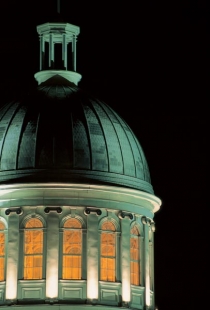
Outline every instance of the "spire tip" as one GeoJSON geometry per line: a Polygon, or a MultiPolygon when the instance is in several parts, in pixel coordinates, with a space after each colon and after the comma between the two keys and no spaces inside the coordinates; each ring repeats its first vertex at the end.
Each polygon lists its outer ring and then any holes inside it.
{"type": "Polygon", "coordinates": [[[60,0],[57,0],[57,13],[60,14],[60,0]]]}

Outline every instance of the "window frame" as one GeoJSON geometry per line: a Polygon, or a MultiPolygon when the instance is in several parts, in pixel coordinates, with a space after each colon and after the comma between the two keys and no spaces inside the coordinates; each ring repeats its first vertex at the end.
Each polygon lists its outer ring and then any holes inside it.
{"type": "Polygon", "coordinates": [[[99,280],[100,282],[111,283],[115,283],[120,282],[120,268],[121,262],[119,262],[120,256],[120,225],[117,216],[115,220],[114,218],[115,216],[113,213],[113,215],[106,217],[101,220],[99,224],[99,240],[98,257],[98,261],[99,271],[98,269],[99,280]],[[115,279],[114,281],[102,280],[101,277],[101,236],[103,232],[105,232],[106,231],[115,235],[115,279]],[[107,221],[111,222],[114,226],[115,227],[115,231],[107,230],[102,230],[102,227],[105,222],[107,222],[107,221]]]}
{"type": "Polygon", "coordinates": [[[130,254],[130,282],[131,286],[136,286],[134,287],[141,286],[142,286],[142,272],[143,268],[142,263],[142,245],[143,247],[142,241],[142,237],[140,225],[136,222],[133,222],[130,227],[130,234],[129,238],[130,250],[129,248],[130,254]],[[139,273],[138,280],[138,284],[136,284],[132,283],[131,263],[133,262],[137,262],[138,264],[139,273]],[[138,240],[137,242],[138,244],[138,260],[131,259],[131,238],[134,238],[138,240]],[[138,231],[138,235],[134,234],[131,233],[131,232],[134,227],[136,227],[138,231]]]}
{"type": "Polygon", "coordinates": [[[3,273],[4,275],[2,280],[0,280],[0,283],[4,283],[6,280],[6,274],[7,252],[8,231],[8,227],[6,222],[5,219],[0,217],[0,224],[1,222],[4,226],[4,229],[1,229],[0,232],[4,234],[4,255],[0,257],[3,257],[4,258],[4,262],[3,266],[4,265],[2,269],[3,269],[3,273]]]}
{"type": "Polygon", "coordinates": [[[61,222],[60,232],[59,257],[59,280],[64,281],[77,281],[84,280],[87,278],[86,265],[86,231],[84,219],[79,216],[75,215],[76,216],[67,215],[69,216],[64,217],[61,222]],[[81,228],[79,228],[81,231],[81,278],[77,279],[63,278],[63,243],[64,233],[65,229],[70,230],[74,230],[77,228],[65,228],[64,226],[66,222],[71,219],[75,219],[81,224],[81,228]]]}
{"type": "Polygon", "coordinates": [[[31,214],[27,216],[26,216],[21,223],[19,231],[20,232],[19,245],[19,261],[18,276],[18,280],[27,281],[34,281],[32,282],[46,280],[46,236],[46,223],[44,219],[40,215],[36,214],[31,214]],[[24,253],[24,245],[25,235],[24,233],[27,228],[25,228],[26,223],[31,219],[33,219],[35,218],[41,221],[42,225],[43,225],[42,228],[37,228],[40,229],[41,229],[43,233],[43,242],[42,261],[42,278],[40,279],[24,279],[24,253]]]}

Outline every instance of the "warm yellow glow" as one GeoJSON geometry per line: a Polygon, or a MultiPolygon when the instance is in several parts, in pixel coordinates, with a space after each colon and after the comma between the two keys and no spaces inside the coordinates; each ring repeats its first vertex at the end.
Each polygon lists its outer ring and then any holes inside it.
{"type": "MultiPolygon", "coordinates": [[[[146,296],[145,300],[146,306],[148,306],[149,308],[150,304],[150,289],[147,285],[145,288],[146,296]]],[[[149,275],[146,275],[145,283],[148,283],[149,281],[149,275]]]]}
{"type": "Polygon", "coordinates": [[[5,279],[5,235],[4,231],[5,227],[3,223],[1,221],[0,224],[0,281],[4,281],[5,279]]]}
{"type": "Polygon", "coordinates": [[[133,226],[131,230],[130,245],[130,268],[131,284],[134,285],[140,285],[140,269],[139,250],[139,232],[137,227],[135,226],[133,226]]]}
{"type": "Polygon", "coordinates": [[[56,271],[51,268],[50,273],[50,275],[48,277],[46,287],[46,297],[49,298],[57,298],[58,294],[58,287],[57,285],[58,279],[56,271]]]}
{"type": "Polygon", "coordinates": [[[123,279],[122,292],[122,297],[124,302],[129,302],[130,300],[130,282],[125,279],[123,279]]]}
{"type": "Polygon", "coordinates": [[[10,265],[8,269],[7,267],[6,287],[6,299],[12,300],[17,298],[17,269],[15,265],[8,263],[8,265],[10,265]]]}
{"type": "Polygon", "coordinates": [[[63,267],[62,278],[65,279],[81,279],[82,275],[81,273],[82,259],[82,232],[81,230],[82,226],[78,219],[72,218],[66,221],[64,225],[65,231],[64,229],[63,238],[63,267]]]}
{"type": "Polygon", "coordinates": [[[101,250],[100,271],[100,280],[114,282],[115,280],[115,269],[116,243],[115,245],[116,241],[115,233],[114,233],[110,231],[115,231],[115,227],[113,223],[109,221],[107,221],[102,224],[102,230],[106,230],[101,233],[101,250]]]}
{"type": "Polygon", "coordinates": [[[98,279],[96,278],[96,274],[94,269],[92,267],[92,273],[90,269],[91,277],[88,281],[87,284],[87,298],[90,299],[98,299],[98,279]]]}
{"type": "Polygon", "coordinates": [[[42,279],[42,274],[43,252],[43,231],[39,229],[35,229],[38,228],[44,227],[43,226],[42,222],[38,219],[33,218],[33,219],[28,220],[25,226],[24,237],[24,279],[42,279]]]}

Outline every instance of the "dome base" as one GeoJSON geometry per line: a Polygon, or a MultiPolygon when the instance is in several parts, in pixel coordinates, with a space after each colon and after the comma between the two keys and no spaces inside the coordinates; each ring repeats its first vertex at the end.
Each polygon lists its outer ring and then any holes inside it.
{"type": "Polygon", "coordinates": [[[75,85],[79,85],[78,84],[82,77],[79,73],[73,71],[57,70],[44,70],[42,71],[36,72],[34,76],[39,85],[44,82],[46,81],[54,76],[58,75],[75,84],[75,85]]]}

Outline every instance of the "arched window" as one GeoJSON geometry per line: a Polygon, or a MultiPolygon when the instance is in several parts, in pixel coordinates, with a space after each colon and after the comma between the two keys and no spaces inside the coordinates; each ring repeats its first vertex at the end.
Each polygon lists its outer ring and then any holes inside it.
{"type": "Polygon", "coordinates": [[[134,285],[140,285],[140,244],[139,231],[136,225],[135,225],[131,228],[130,237],[130,266],[131,284],[134,285]]]}
{"type": "Polygon", "coordinates": [[[4,281],[5,279],[5,234],[4,229],[5,231],[5,225],[0,220],[0,281],[4,281]]]}
{"type": "Polygon", "coordinates": [[[109,281],[113,282],[115,281],[115,277],[116,271],[115,272],[116,258],[116,239],[115,232],[116,230],[115,226],[111,221],[107,220],[102,224],[101,229],[102,229],[101,236],[101,249],[100,256],[101,254],[100,263],[100,280],[105,281],[109,281]]]}
{"type": "Polygon", "coordinates": [[[82,229],[81,231],[82,226],[81,222],[75,218],[70,218],[64,223],[63,244],[63,261],[62,278],[65,279],[81,279],[82,275],[81,271],[82,263],[82,229]]]}
{"type": "Polygon", "coordinates": [[[43,225],[41,221],[37,218],[32,218],[27,221],[25,225],[24,236],[24,279],[42,279],[43,261],[43,225]]]}

